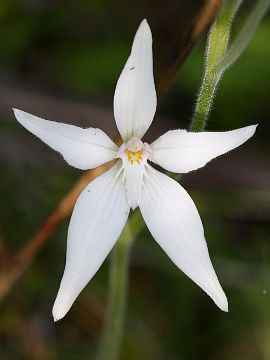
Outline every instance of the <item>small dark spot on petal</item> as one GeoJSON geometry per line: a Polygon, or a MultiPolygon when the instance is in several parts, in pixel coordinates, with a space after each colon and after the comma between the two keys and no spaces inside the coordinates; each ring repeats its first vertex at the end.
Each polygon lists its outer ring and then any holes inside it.
{"type": "Polygon", "coordinates": [[[90,189],[88,189],[87,192],[90,192],[90,189]]]}
{"type": "Polygon", "coordinates": [[[134,66],[130,68],[130,70],[134,70],[136,68],[134,66]]]}

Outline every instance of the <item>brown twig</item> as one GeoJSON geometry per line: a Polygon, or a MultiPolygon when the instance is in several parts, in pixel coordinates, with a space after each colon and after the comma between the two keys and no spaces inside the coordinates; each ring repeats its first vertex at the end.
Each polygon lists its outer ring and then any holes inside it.
{"type": "Polygon", "coordinates": [[[46,219],[31,239],[10,260],[1,270],[0,275],[0,300],[3,298],[14,283],[27,266],[32,259],[42,248],[56,229],[59,224],[70,214],[79,195],[82,190],[86,185],[111,167],[113,162],[109,162],[95,169],[85,172],[79,180],[63,198],[58,205],[46,219]]]}
{"type": "MultiPolygon", "coordinates": [[[[0,275],[0,300],[6,295],[12,286],[37,253],[41,250],[62,220],[66,218],[71,212],[78,196],[82,190],[89,182],[112,166],[112,162],[92,170],[87,171],[64,197],[56,208],[45,220],[41,226],[30,240],[8,262],[6,266],[1,268],[0,275]]],[[[156,87],[159,101],[167,90],[181,65],[201,35],[207,28],[214,18],[223,0],[206,0],[202,8],[192,21],[189,27],[177,43],[172,46],[156,81],[156,87]]]]}
{"type": "Polygon", "coordinates": [[[210,25],[216,15],[222,4],[223,0],[206,0],[203,5],[199,12],[195,15],[186,31],[181,35],[174,45],[169,51],[167,56],[159,72],[156,82],[157,95],[159,100],[162,98],[171,85],[179,68],[187,57],[201,36],[210,25]]]}

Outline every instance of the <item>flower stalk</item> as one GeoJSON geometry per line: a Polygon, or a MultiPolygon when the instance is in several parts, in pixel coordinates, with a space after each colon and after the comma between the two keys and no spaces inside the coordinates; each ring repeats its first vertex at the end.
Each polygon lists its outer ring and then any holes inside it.
{"type": "Polygon", "coordinates": [[[232,21],[242,1],[243,0],[226,0],[223,5],[218,15],[209,32],[206,50],[205,70],[201,87],[197,99],[193,118],[190,127],[190,131],[198,132],[203,130],[205,126],[211,107],[213,101],[217,86],[225,69],[223,68],[217,69],[217,66],[224,56],[225,55],[229,40],[232,21]]]}
{"type": "Polygon", "coordinates": [[[208,45],[206,49],[206,53],[205,70],[201,87],[199,92],[191,125],[189,130],[196,132],[201,131],[204,129],[220,79],[227,68],[235,62],[249,43],[257,27],[264,16],[269,9],[270,5],[270,0],[258,0],[246,18],[241,28],[236,37],[230,46],[228,46],[230,37],[232,22],[243,0],[225,0],[216,20],[211,27],[208,37],[208,45]]]}
{"type": "Polygon", "coordinates": [[[234,41],[228,50],[223,58],[217,66],[216,71],[220,71],[222,69],[227,69],[231,64],[235,62],[247,46],[249,43],[256,29],[260,23],[262,19],[270,7],[270,0],[258,0],[244,22],[234,41]]]}
{"type": "Polygon", "coordinates": [[[125,227],[112,253],[110,268],[108,302],[109,306],[106,321],[106,325],[98,358],[100,360],[116,360],[118,357],[122,337],[124,321],[124,317],[126,304],[129,261],[130,250],[133,238],[133,236],[130,231],[129,221],[125,227]]]}
{"type": "Polygon", "coordinates": [[[107,316],[103,336],[97,358],[97,360],[116,360],[118,357],[122,340],[127,297],[128,275],[130,252],[133,242],[144,224],[140,213],[137,209],[127,223],[118,241],[115,246],[111,256],[109,284],[107,316]]]}

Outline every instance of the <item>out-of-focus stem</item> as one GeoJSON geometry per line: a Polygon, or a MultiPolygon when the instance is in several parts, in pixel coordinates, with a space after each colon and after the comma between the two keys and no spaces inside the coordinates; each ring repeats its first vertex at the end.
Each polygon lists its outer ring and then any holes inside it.
{"type": "Polygon", "coordinates": [[[127,223],[113,251],[111,259],[110,270],[109,289],[108,308],[108,312],[106,321],[106,325],[100,350],[98,357],[99,360],[115,360],[118,358],[120,346],[122,338],[126,300],[128,269],[130,249],[132,241],[132,236],[129,229],[129,224],[127,223]]]}
{"type": "Polygon", "coordinates": [[[266,13],[270,7],[270,0],[260,0],[253,6],[255,7],[251,10],[237,36],[223,58],[216,67],[216,71],[224,70],[237,60],[250,41],[257,27],[266,13]]]}
{"type": "Polygon", "coordinates": [[[172,45],[167,55],[156,79],[156,88],[158,100],[159,103],[174,80],[176,75],[178,72],[180,67],[192,50],[194,46],[212,22],[221,6],[223,1],[221,0],[205,0],[198,12],[195,15],[190,24],[183,33],[179,33],[177,40],[172,45]]]}
{"type": "Polygon", "coordinates": [[[143,222],[139,211],[136,210],[127,223],[121,235],[116,244],[111,257],[110,274],[108,300],[108,309],[104,332],[98,355],[98,360],[116,360],[119,354],[121,342],[123,334],[123,330],[127,297],[128,275],[130,249],[132,244],[143,225],[143,222]]]}

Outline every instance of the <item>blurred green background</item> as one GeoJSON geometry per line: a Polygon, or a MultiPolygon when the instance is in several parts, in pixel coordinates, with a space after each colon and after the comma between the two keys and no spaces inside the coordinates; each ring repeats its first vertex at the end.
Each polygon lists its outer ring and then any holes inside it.
{"type": "MultiPolygon", "coordinates": [[[[210,253],[217,273],[229,300],[229,314],[222,313],[206,295],[174,266],[145,229],[138,238],[133,248],[131,262],[129,297],[121,359],[216,360],[242,359],[249,360],[270,360],[270,170],[269,166],[270,94],[270,19],[269,14],[261,24],[247,49],[234,66],[225,73],[216,97],[212,113],[207,125],[208,129],[227,130],[259,122],[257,135],[239,149],[210,163],[206,168],[184,176],[181,182],[191,194],[200,212],[204,225],[210,253]]],[[[148,1],[62,0],[0,0],[0,229],[9,251],[13,253],[25,244],[47,215],[80,176],[81,172],[68,166],[58,154],[52,151],[17,124],[12,114],[11,107],[17,107],[48,119],[90,126],[98,126],[112,136],[117,133],[113,118],[112,101],[116,82],[129,53],[133,37],[140,21],[146,17],[152,29],[154,42],[154,66],[157,73],[168,50],[168,45],[174,42],[189,23],[203,1],[152,0],[148,1]]],[[[54,325],[51,312],[64,267],[68,218],[60,227],[0,304],[0,359],[94,359],[102,328],[108,283],[108,259],[79,297],[68,314],[61,322],[54,325]]],[[[186,128],[189,123],[202,76],[205,41],[203,37],[179,72],[175,82],[163,102],[148,136],[149,141],[170,128],[186,128]]],[[[243,6],[236,21],[235,30],[241,24],[252,1],[243,6]]]]}

